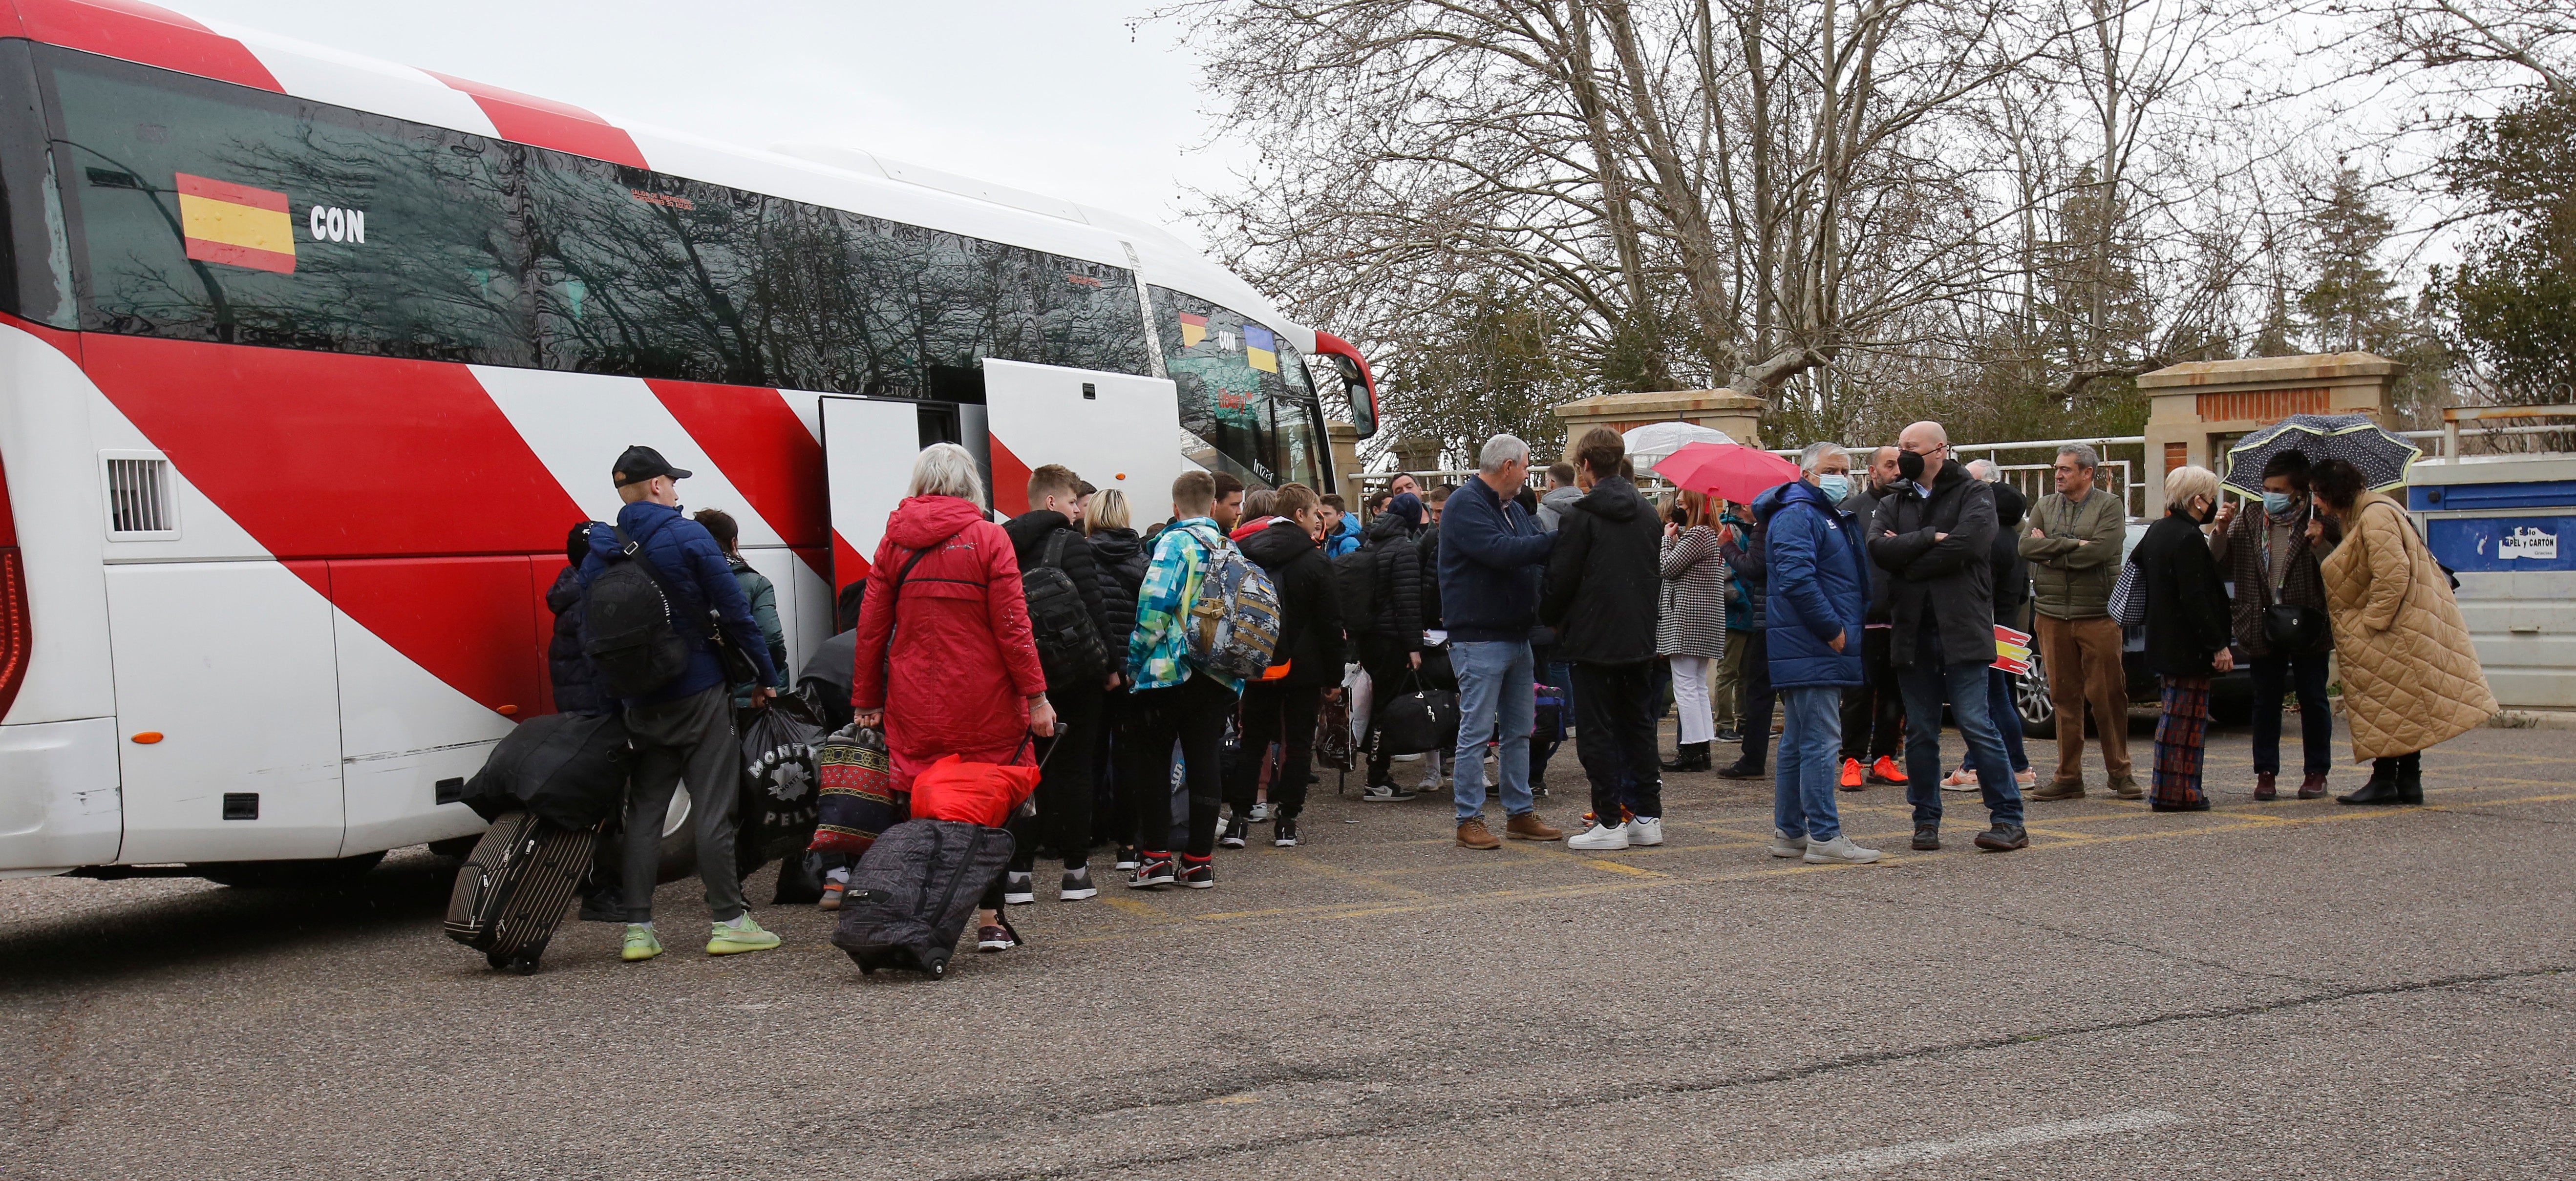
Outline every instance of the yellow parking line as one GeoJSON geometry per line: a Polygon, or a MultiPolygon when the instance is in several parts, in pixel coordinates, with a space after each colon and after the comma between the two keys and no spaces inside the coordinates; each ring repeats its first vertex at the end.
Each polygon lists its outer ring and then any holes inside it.
{"type": "MultiPolygon", "coordinates": [[[[1591,897],[1675,886],[1694,886],[1748,881],[1794,874],[1857,872],[1984,854],[1967,847],[1953,851],[1887,857],[1875,865],[1765,865],[1702,875],[1655,874],[1628,880],[1476,892],[1382,905],[1344,903],[1255,909],[1188,916],[1191,921],[1241,923],[1247,920],[1335,919],[1423,913],[1505,903],[1591,897]]],[[[2418,812],[2443,810],[2430,807],[2374,807],[2287,817],[2242,814],[2236,823],[2182,827],[2135,833],[2074,836],[2032,846],[2022,856],[2117,843],[2202,837],[2226,833],[2300,826],[2365,822],[2418,812]]],[[[2475,802],[2494,806],[2576,800],[2576,792],[2475,802]]],[[[1083,943],[1126,939],[1140,932],[1128,931],[1058,940],[1063,943],[1083,943]]]]}

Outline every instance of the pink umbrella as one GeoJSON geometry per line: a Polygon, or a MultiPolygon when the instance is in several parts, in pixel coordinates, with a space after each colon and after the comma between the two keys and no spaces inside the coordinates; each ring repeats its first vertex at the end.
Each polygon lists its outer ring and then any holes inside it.
{"type": "Polygon", "coordinates": [[[1739,503],[1749,502],[1766,490],[1799,479],[1798,465],[1762,450],[1738,444],[1695,443],[1686,444],[1652,468],[1673,486],[1739,503]]]}

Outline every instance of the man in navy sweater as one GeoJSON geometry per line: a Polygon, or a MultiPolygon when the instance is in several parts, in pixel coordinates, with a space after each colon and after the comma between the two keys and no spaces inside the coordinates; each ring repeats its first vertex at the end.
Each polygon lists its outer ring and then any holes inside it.
{"type": "Polygon", "coordinates": [[[1530,454],[1524,442],[1508,434],[1492,437],[1481,450],[1479,474],[1447,499],[1438,544],[1440,601],[1461,689],[1460,731],[1452,770],[1458,844],[1469,849],[1500,848],[1481,817],[1487,793],[1483,770],[1484,746],[1500,731],[1497,754],[1507,832],[1513,839],[1554,840],[1564,835],[1538,818],[1529,779],[1529,743],[1535,708],[1532,632],[1537,628],[1540,581],[1557,536],[1542,532],[1511,498],[1525,482],[1530,454]]]}
{"type": "MultiPolygon", "coordinates": [[[[629,914],[621,958],[629,962],[652,959],[663,951],[651,918],[661,835],[672,792],[685,781],[689,792],[698,866],[713,924],[707,954],[718,955],[775,948],[780,940],[749,917],[734,866],[741,755],[734,740],[728,679],[708,624],[711,604],[730,643],[750,657],[758,672],[751,695],[756,705],[775,695],[776,676],[765,640],[723,551],[705,527],[680,513],[676,482],[692,473],[673,467],[653,448],[634,446],[619,457],[613,473],[623,504],[615,527],[638,547],[637,558],[650,561],[669,600],[670,623],[691,652],[686,670],[669,684],[645,696],[621,700],[635,755],[630,787],[621,895],[629,914]]],[[[609,525],[593,526],[578,578],[586,591],[623,547],[609,525]]]]}

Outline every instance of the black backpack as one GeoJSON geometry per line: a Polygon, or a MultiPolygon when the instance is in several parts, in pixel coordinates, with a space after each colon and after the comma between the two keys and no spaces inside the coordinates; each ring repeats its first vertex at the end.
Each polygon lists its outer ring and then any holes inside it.
{"type": "Polygon", "coordinates": [[[652,562],[620,528],[610,526],[620,548],[605,558],[605,569],[583,590],[583,648],[611,696],[631,699],[649,695],[677,681],[686,672],[692,652],[673,623],[669,597],[652,562]]]}
{"type": "Polygon", "coordinates": [[[1334,591],[1342,619],[1353,633],[1366,632],[1376,620],[1375,598],[1377,553],[1364,547],[1331,560],[1334,591]]]}
{"type": "Polygon", "coordinates": [[[1061,567],[1062,548],[1073,535],[1070,530],[1058,529],[1051,535],[1036,563],[1022,572],[1023,588],[1033,635],[1050,687],[1064,687],[1102,679],[1108,670],[1108,661],[1098,630],[1070,576],[1061,567]]]}

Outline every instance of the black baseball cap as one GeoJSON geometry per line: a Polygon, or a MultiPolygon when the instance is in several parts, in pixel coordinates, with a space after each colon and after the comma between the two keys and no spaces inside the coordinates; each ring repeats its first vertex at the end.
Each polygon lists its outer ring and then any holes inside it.
{"type": "Polygon", "coordinates": [[[647,446],[635,445],[626,449],[617,461],[612,475],[619,487],[643,482],[658,476],[667,476],[674,480],[689,478],[692,472],[671,466],[657,450],[647,446]]]}

